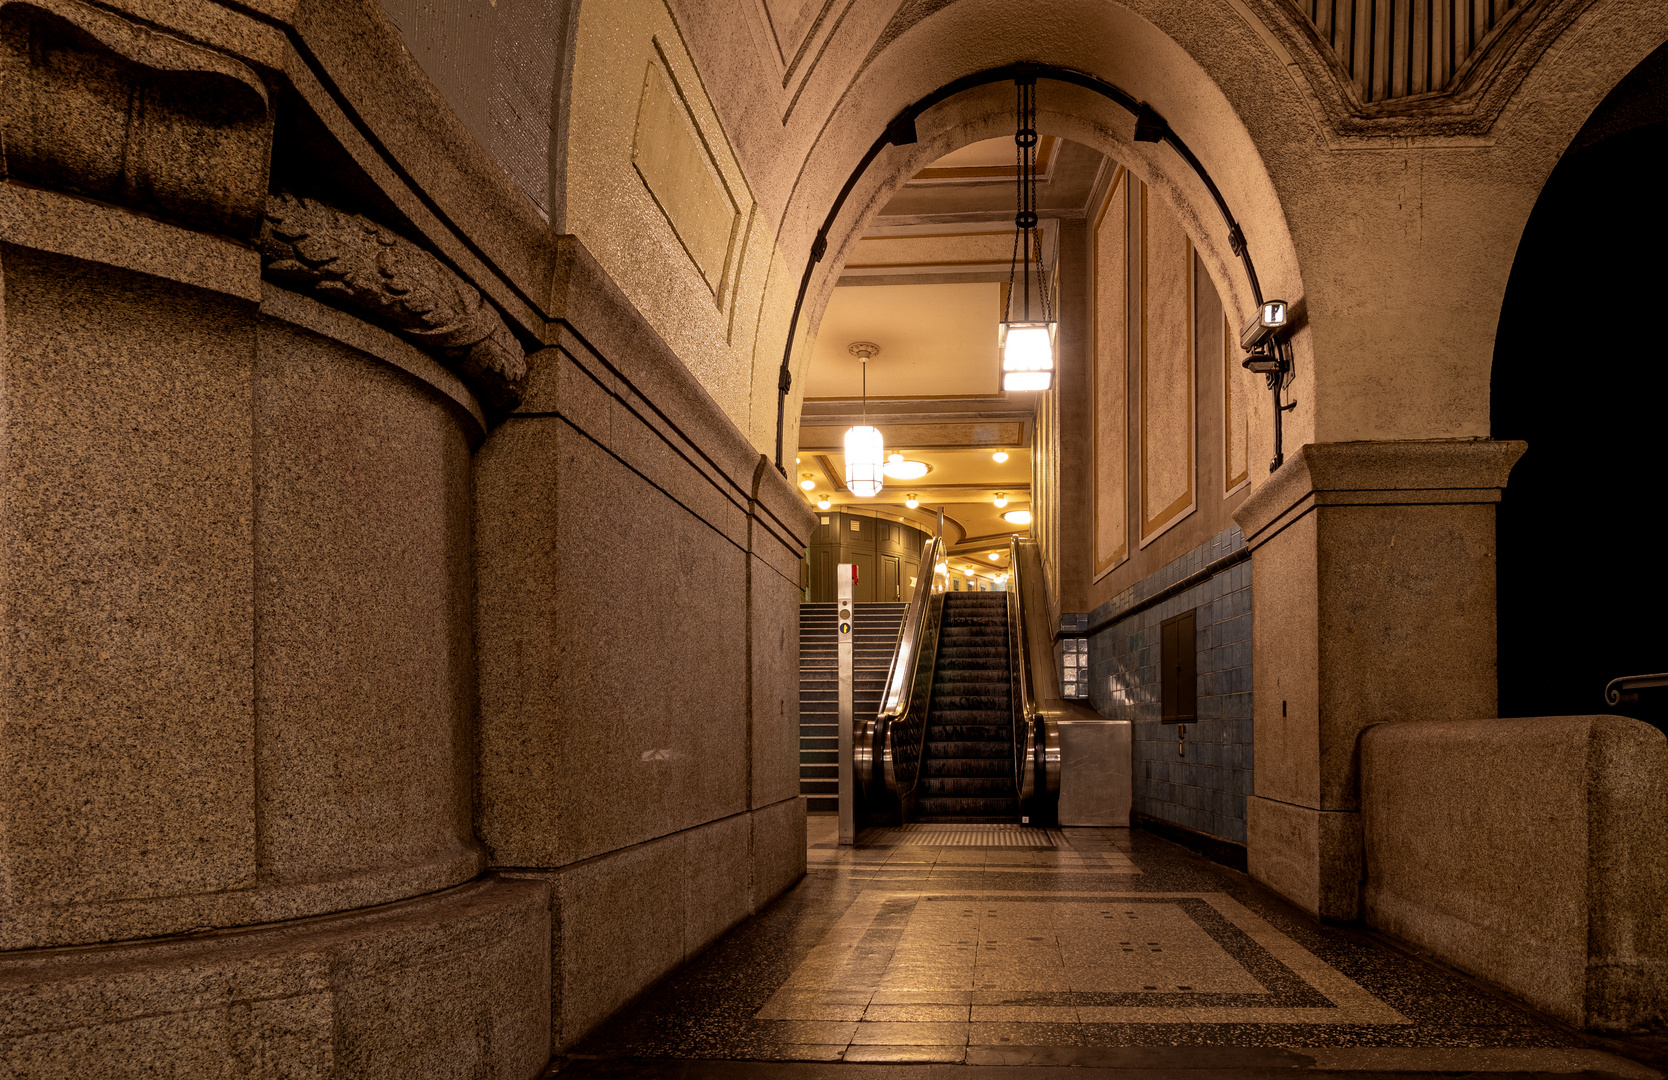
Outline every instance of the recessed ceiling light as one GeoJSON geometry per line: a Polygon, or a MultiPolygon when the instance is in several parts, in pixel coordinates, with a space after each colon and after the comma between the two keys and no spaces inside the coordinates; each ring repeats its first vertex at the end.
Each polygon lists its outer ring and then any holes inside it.
{"type": "Polygon", "coordinates": [[[884,468],[884,473],[887,477],[898,480],[912,480],[921,478],[929,472],[931,467],[923,462],[903,459],[901,455],[894,455],[893,459],[888,462],[884,468]]]}
{"type": "Polygon", "coordinates": [[[1032,521],[1032,513],[1028,510],[1015,510],[1006,512],[1002,515],[1004,520],[1012,524],[1019,525],[1030,525],[1032,521]]]}
{"type": "Polygon", "coordinates": [[[992,456],[994,461],[998,463],[1003,463],[1007,461],[1009,457],[1008,453],[1005,451],[997,451],[992,456]]]}

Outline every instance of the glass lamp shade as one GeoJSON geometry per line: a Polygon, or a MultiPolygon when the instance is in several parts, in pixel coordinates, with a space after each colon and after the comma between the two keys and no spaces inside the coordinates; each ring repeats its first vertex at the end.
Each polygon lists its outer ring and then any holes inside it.
{"type": "Polygon", "coordinates": [[[858,497],[871,497],[881,492],[884,482],[884,467],[886,463],[882,433],[873,426],[854,426],[845,433],[845,484],[858,497]]]}
{"type": "Polygon", "coordinates": [[[1047,390],[1051,384],[1057,323],[1048,322],[1003,322],[999,324],[999,350],[1002,356],[1003,389],[1021,391],[1047,390]]]}

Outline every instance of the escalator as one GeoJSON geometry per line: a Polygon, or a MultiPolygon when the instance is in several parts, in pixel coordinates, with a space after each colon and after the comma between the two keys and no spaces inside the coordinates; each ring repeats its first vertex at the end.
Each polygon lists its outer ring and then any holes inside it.
{"type": "Polygon", "coordinates": [[[1012,681],[1007,603],[1004,593],[945,593],[939,643],[930,694],[919,788],[912,820],[923,822],[1018,822],[1020,815],[1014,772],[1012,681]]]}
{"type": "Polygon", "coordinates": [[[1053,820],[1058,791],[1058,737],[1051,713],[1040,704],[1030,656],[1044,656],[1043,679],[1052,673],[1051,650],[1040,619],[1040,575],[1033,542],[1013,540],[1009,591],[1002,593],[951,592],[944,542],[938,535],[923,545],[916,592],[906,609],[878,711],[854,718],[855,777],[861,793],[860,812],[866,824],[944,823],[1044,824],[1053,820]]]}

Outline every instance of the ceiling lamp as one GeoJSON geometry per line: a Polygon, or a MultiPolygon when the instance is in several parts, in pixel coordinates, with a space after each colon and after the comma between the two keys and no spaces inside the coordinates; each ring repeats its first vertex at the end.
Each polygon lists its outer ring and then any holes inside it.
{"type": "Polygon", "coordinates": [[[830,508],[831,502],[830,498],[826,495],[821,495],[817,501],[817,506],[821,509],[826,510],[830,508]]]}
{"type": "Polygon", "coordinates": [[[972,566],[966,566],[964,570],[965,575],[970,578],[975,576],[976,572],[976,568],[972,566]]]}
{"type": "Polygon", "coordinates": [[[884,475],[890,478],[900,480],[912,480],[921,478],[929,472],[931,467],[923,462],[911,460],[903,460],[899,455],[899,460],[888,462],[883,469],[884,475]]]}
{"type": "Polygon", "coordinates": [[[1047,272],[1043,265],[1036,202],[1035,153],[1039,137],[1035,125],[1035,75],[1022,75],[1016,81],[1018,96],[1016,142],[1018,160],[1016,230],[1005,316],[999,327],[998,347],[1002,357],[1003,391],[1042,391],[1051,387],[1057,324],[1052,318],[1047,272]],[[1032,256],[1037,264],[1036,288],[1041,318],[1032,318],[1032,256]],[[1021,318],[1013,318],[1016,291],[1022,298],[1021,318]]]}
{"type": "Polygon", "coordinates": [[[878,494],[884,486],[883,463],[885,459],[883,435],[877,428],[867,425],[866,414],[866,374],[868,361],[880,351],[879,346],[870,342],[854,342],[848,348],[848,352],[857,357],[863,366],[863,408],[864,424],[850,428],[845,435],[845,485],[854,495],[866,498],[878,494]]]}
{"type": "Polygon", "coordinates": [[[912,510],[919,506],[919,500],[913,492],[906,496],[905,503],[906,507],[912,510]]]}
{"type": "Polygon", "coordinates": [[[1002,515],[1004,520],[1011,524],[1029,526],[1032,521],[1032,513],[1028,510],[1016,510],[1007,512],[1002,515]]]}
{"type": "Polygon", "coordinates": [[[805,478],[800,482],[800,486],[807,491],[813,490],[816,486],[815,480],[811,477],[811,473],[803,474],[805,478]]]}
{"type": "Polygon", "coordinates": [[[1007,452],[999,450],[992,455],[994,461],[999,464],[1004,463],[1008,460],[1009,456],[1007,452]]]}
{"type": "Polygon", "coordinates": [[[1003,492],[997,492],[994,499],[994,505],[998,508],[1006,507],[1008,500],[1003,492]]]}
{"type": "Polygon", "coordinates": [[[988,553],[988,557],[991,561],[995,561],[999,559],[999,554],[995,552],[988,553]]]}

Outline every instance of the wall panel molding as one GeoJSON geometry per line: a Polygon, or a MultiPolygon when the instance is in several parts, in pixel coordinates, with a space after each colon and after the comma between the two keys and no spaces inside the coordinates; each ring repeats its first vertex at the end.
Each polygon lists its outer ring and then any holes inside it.
{"type": "Polygon", "coordinates": [[[1192,512],[1196,505],[1196,399],[1193,315],[1194,294],[1192,241],[1173,214],[1152,204],[1145,184],[1141,190],[1140,258],[1141,262],[1139,353],[1140,543],[1143,547],[1192,512]]]}
{"type": "Polygon", "coordinates": [[[1119,166],[1097,211],[1092,230],[1091,288],[1093,353],[1092,372],[1094,423],[1092,450],[1093,513],[1092,578],[1098,579],[1128,558],[1127,462],[1129,342],[1128,173],[1119,166]]]}

